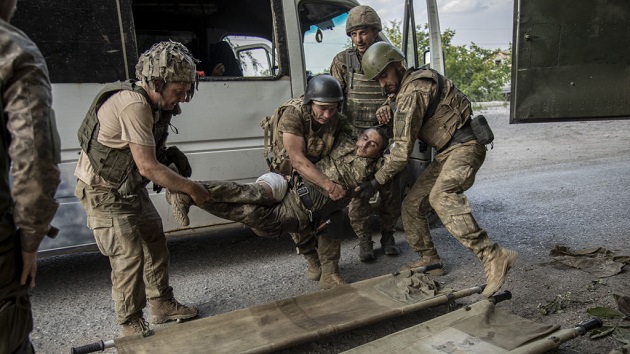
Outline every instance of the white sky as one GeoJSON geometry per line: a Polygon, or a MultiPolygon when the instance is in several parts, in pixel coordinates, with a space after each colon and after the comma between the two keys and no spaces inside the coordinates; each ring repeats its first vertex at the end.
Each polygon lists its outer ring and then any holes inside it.
{"type": "MultiPolygon", "coordinates": [[[[514,0],[437,0],[441,31],[448,29],[456,30],[452,43],[456,45],[468,45],[472,42],[484,48],[491,49],[507,49],[512,41],[513,13],[514,0]]],[[[404,0],[358,0],[361,4],[371,6],[379,15],[384,25],[389,25],[391,20],[402,20],[404,9],[404,0]]],[[[414,5],[416,25],[423,25],[427,22],[426,9],[426,2],[422,0],[415,0],[414,5]]]]}

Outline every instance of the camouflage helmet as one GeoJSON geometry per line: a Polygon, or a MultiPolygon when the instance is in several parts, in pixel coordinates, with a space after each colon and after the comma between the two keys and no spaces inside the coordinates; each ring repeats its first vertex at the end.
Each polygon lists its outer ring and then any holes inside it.
{"type": "Polygon", "coordinates": [[[140,55],[136,68],[136,78],[155,91],[154,80],[161,80],[166,83],[171,82],[175,82],[192,83],[191,88],[187,93],[186,102],[191,99],[198,84],[198,77],[195,64],[199,61],[193,57],[189,50],[181,43],[170,40],[154,44],[151,48],[140,55]]]}
{"type": "Polygon", "coordinates": [[[361,5],[353,8],[349,11],[348,17],[346,23],[346,32],[349,37],[352,31],[354,31],[360,28],[375,28],[379,33],[382,29],[381,19],[380,18],[373,8],[365,5],[361,5]]]}
{"type": "Polygon", "coordinates": [[[341,85],[337,79],[330,75],[324,74],[313,77],[308,83],[305,92],[303,103],[307,104],[314,101],[325,103],[338,103],[343,101],[344,97],[341,85]]]}
{"type": "Polygon", "coordinates": [[[386,42],[376,42],[367,49],[362,58],[362,66],[365,76],[371,80],[373,80],[391,63],[404,61],[404,56],[400,50],[399,50],[391,44],[386,42]]]}

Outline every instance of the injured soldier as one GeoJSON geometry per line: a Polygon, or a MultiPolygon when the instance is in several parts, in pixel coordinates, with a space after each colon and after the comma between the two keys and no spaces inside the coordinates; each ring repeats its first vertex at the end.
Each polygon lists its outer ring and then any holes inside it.
{"type": "MultiPolygon", "coordinates": [[[[326,237],[340,237],[343,228],[342,209],[349,203],[356,187],[361,185],[375,171],[377,162],[386,146],[387,139],[383,128],[367,128],[358,138],[356,143],[342,133],[329,155],[323,158],[315,164],[322,172],[334,182],[344,187],[347,196],[337,201],[332,201],[326,192],[295,174],[290,178],[274,173],[266,173],[254,183],[242,184],[226,181],[210,181],[202,182],[211,195],[210,200],[198,206],[207,212],[222,218],[242,223],[252,228],[257,235],[264,237],[276,237],[289,232],[312,234],[306,242],[316,242],[314,235],[322,232],[325,227],[326,237]]],[[[176,220],[185,227],[189,223],[188,212],[193,202],[187,194],[167,191],[166,197],[173,210],[176,220]]]]}

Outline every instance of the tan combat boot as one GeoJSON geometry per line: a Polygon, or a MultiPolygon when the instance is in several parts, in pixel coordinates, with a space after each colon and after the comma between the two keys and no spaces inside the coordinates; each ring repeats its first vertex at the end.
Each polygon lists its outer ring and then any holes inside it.
{"type": "Polygon", "coordinates": [[[149,299],[150,309],[150,319],[151,323],[156,324],[164,323],[168,321],[189,319],[198,315],[198,308],[183,305],[173,298],[169,300],[149,299]]]}
{"type": "Polygon", "coordinates": [[[340,285],[347,284],[347,282],[340,276],[338,266],[338,262],[334,262],[330,261],[322,265],[322,274],[320,280],[320,289],[324,290],[331,289],[340,285]]]}
{"type": "Polygon", "coordinates": [[[395,256],[401,255],[401,251],[399,247],[397,247],[395,241],[393,232],[384,232],[386,231],[382,232],[382,236],[380,242],[383,250],[386,255],[395,256]]]}
{"type": "Polygon", "coordinates": [[[375,253],[374,255],[372,236],[370,235],[359,236],[359,255],[360,261],[365,262],[371,262],[375,260],[375,253]]]}
{"type": "Polygon", "coordinates": [[[140,334],[144,337],[152,335],[153,331],[150,329],[149,325],[143,317],[141,313],[132,316],[131,318],[121,325],[121,336],[128,336],[133,335],[140,334]]]}
{"type": "Polygon", "coordinates": [[[306,259],[307,263],[306,275],[307,279],[314,281],[319,281],[322,273],[319,259],[317,254],[318,253],[314,252],[310,254],[305,254],[304,257],[306,259]]]}
{"type": "Polygon", "coordinates": [[[403,271],[427,266],[433,264],[439,263],[441,267],[425,272],[428,274],[435,276],[440,276],[445,274],[445,271],[441,263],[441,259],[437,254],[429,256],[423,256],[419,254],[421,258],[417,261],[404,265],[400,269],[400,271],[403,271]]]}
{"type": "Polygon", "coordinates": [[[172,212],[174,216],[176,221],[182,226],[188,226],[190,222],[188,214],[190,207],[193,203],[192,198],[188,194],[177,192],[172,192],[167,189],[165,195],[167,202],[172,208],[172,212]]]}
{"type": "Polygon", "coordinates": [[[497,246],[494,251],[491,252],[487,255],[483,255],[481,258],[486,276],[486,286],[482,294],[487,297],[489,297],[499,290],[506,281],[507,273],[517,260],[518,256],[517,252],[497,246]]]}

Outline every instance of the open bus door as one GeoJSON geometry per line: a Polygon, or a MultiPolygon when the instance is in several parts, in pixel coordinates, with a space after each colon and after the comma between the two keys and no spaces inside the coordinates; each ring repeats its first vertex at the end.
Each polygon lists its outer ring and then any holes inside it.
{"type": "Polygon", "coordinates": [[[630,3],[626,0],[584,0],[562,1],[534,0],[515,0],[510,115],[510,123],[545,122],[552,121],[630,119],[630,36],[630,3]]]}

